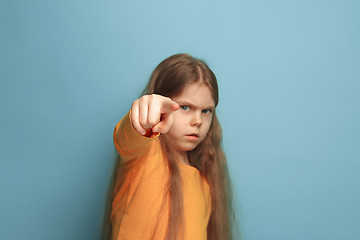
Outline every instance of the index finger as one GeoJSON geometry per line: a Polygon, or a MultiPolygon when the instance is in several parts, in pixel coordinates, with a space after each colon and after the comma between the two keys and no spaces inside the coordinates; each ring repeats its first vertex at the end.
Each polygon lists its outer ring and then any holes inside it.
{"type": "Polygon", "coordinates": [[[166,114],[164,115],[171,114],[173,112],[177,111],[180,107],[179,104],[169,98],[165,98],[167,99],[163,102],[161,109],[161,114],[166,114]]]}

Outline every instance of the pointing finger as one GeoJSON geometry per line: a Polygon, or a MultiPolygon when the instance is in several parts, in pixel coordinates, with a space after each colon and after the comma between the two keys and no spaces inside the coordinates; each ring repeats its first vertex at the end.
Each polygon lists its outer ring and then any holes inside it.
{"type": "Polygon", "coordinates": [[[161,111],[162,114],[166,114],[167,115],[172,113],[176,111],[180,108],[179,104],[178,104],[170,99],[171,98],[167,98],[167,100],[163,102],[162,108],[161,111]]]}

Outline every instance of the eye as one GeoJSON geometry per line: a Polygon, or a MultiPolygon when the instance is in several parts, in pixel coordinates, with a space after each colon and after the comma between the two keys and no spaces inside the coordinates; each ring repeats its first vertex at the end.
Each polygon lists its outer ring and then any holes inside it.
{"type": "Polygon", "coordinates": [[[201,111],[203,112],[201,113],[207,114],[211,114],[213,110],[211,109],[205,109],[201,111]]]}
{"type": "Polygon", "coordinates": [[[189,106],[185,105],[181,105],[180,108],[185,111],[187,111],[191,108],[189,106]]]}

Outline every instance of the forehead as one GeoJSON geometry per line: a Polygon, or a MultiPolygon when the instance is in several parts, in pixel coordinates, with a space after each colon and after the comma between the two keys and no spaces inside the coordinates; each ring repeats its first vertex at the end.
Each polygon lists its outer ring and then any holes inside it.
{"type": "Polygon", "coordinates": [[[172,98],[172,99],[180,104],[184,103],[188,103],[194,106],[204,108],[211,107],[215,107],[215,101],[214,101],[210,87],[205,83],[201,81],[193,83],[191,83],[187,84],[181,92],[177,95],[173,97],[172,98]]]}

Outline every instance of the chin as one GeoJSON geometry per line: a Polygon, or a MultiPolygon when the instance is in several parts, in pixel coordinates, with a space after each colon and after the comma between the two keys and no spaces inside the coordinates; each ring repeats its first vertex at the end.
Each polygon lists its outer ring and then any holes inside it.
{"type": "Polygon", "coordinates": [[[197,146],[198,145],[194,145],[190,146],[185,146],[181,148],[183,152],[184,151],[188,152],[194,150],[197,146]]]}

